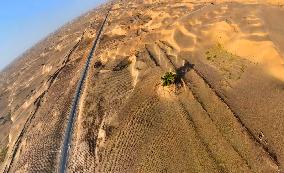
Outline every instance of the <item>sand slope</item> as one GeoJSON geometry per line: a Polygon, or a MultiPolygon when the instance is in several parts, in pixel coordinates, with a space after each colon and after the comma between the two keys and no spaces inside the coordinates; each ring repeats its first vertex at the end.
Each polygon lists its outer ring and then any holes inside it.
{"type": "MultiPolygon", "coordinates": [[[[284,11],[282,7],[251,3],[218,3],[214,5],[210,3],[158,2],[151,2],[143,6],[138,3],[116,5],[111,15],[110,23],[101,42],[95,62],[102,62],[103,66],[93,69],[90,75],[88,84],[85,90],[86,95],[77,125],[77,138],[70,170],[81,170],[85,172],[237,172],[278,172],[283,164],[281,150],[281,144],[284,137],[279,125],[273,132],[274,121],[272,117],[282,122],[283,111],[279,103],[280,95],[270,100],[280,106],[275,108],[274,114],[266,117],[261,116],[270,113],[256,107],[271,107],[269,105],[252,100],[262,97],[259,95],[273,93],[272,87],[273,83],[267,84],[267,89],[262,89],[263,85],[253,85],[255,92],[262,90],[262,94],[252,92],[248,95],[241,86],[245,86],[248,91],[253,89],[247,86],[248,81],[253,82],[259,82],[259,78],[248,79],[247,75],[263,77],[262,81],[273,80],[279,85],[282,81],[281,75],[282,65],[281,43],[270,38],[270,33],[282,32],[267,25],[266,22],[271,20],[263,16],[262,11],[266,10],[279,14],[284,11]],[[165,71],[176,71],[181,73],[184,82],[177,88],[160,88],[160,78],[165,71]],[[85,159],[92,160],[95,164],[85,166],[85,159]],[[120,64],[127,64],[122,67],[115,70],[120,64]],[[88,123],[93,125],[86,129],[88,123]],[[96,149],[90,153],[91,147],[96,149]],[[273,137],[268,134],[278,134],[273,137]],[[260,71],[267,77],[260,75],[260,71]],[[252,101],[256,105],[249,105],[252,101]],[[252,120],[257,116],[258,120],[252,120]]],[[[280,19],[279,15],[272,15],[273,20],[280,19]]]]}
{"type": "MultiPolygon", "coordinates": [[[[69,172],[232,172],[238,173],[243,172],[273,173],[284,172],[284,94],[283,90],[284,54],[283,39],[284,31],[282,17],[284,13],[284,3],[279,1],[196,1],[190,2],[181,0],[163,1],[136,1],[115,1],[113,6],[108,5],[101,8],[101,13],[86,17],[86,21],[100,17],[94,24],[99,25],[106,8],[111,7],[111,12],[92,62],[81,100],[77,119],[75,123],[68,168],[69,172]],[[162,87],[160,78],[167,70],[178,73],[179,82],[169,87],[162,87]]],[[[49,171],[54,172],[58,163],[58,154],[62,137],[62,132],[76,83],[96,30],[95,26],[86,30],[86,34],[78,41],[80,46],[86,40],[86,46],[76,48],[69,68],[62,71],[43,99],[36,114],[21,143],[21,151],[17,155],[12,167],[15,172],[49,171]]],[[[16,117],[16,111],[12,111],[11,121],[6,121],[0,128],[11,127],[10,136],[21,129],[16,117]]],[[[20,109],[31,110],[30,106],[39,93],[27,98],[9,96],[15,100],[21,100],[22,105],[20,109]]],[[[56,64],[44,64],[39,75],[51,74],[56,64]]],[[[4,99],[6,91],[2,89],[0,109],[4,109],[10,102],[4,99]]],[[[67,45],[57,43],[54,47],[55,51],[63,51],[67,45]]],[[[36,75],[31,75],[30,81],[38,81],[36,75]]],[[[0,144],[11,146],[11,141],[6,141],[0,144]]],[[[47,88],[42,84],[38,84],[43,90],[47,88]]],[[[4,131],[3,136],[10,134],[4,131]]],[[[40,56],[46,56],[44,51],[40,56]]]]}

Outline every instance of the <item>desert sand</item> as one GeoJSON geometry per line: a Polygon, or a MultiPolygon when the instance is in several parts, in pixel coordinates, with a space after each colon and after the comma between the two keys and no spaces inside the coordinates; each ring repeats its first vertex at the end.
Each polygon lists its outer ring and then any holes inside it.
{"type": "Polygon", "coordinates": [[[123,0],[108,3],[82,16],[66,25],[28,51],[1,73],[0,88],[0,167],[3,171],[9,167],[9,172],[57,172],[64,131],[77,85],[86,60],[103,19],[110,8],[110,13],[93,57],[84,86],[73,131],[72,140],[68,162],[68,172],[154,172],[182,172],[275,173],[284,172],[284,27],[283,19],[284,13],[284,2],[275,0],[257,1],[253,0],[249,1],[240,0],[230,1],[193,1],[179,0],[165,1],[161,0],[153,1],[123,0]],[[176,84],[162,87],[161,77],[168,71],[176,73],[178,77],[176,84]]]}

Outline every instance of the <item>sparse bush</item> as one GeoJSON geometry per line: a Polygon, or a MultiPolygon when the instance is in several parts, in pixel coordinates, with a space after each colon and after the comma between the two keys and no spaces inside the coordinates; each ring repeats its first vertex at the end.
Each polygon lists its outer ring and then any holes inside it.
{"type": "Polygon", "coordinates": [[[94,68],[98,68],[102,66],[103,65],[101,61],[97,61],[96,63],[95,61],[94,68]]]}
{"type": "Polygon", "coordinates": [[[117,64],[113,69],[113,71],[119,71],[124,69],[128,67],[131,63],[131,61],[127,58],[124,59],[117,64]]]}
{"type": "Polygon", "coordinates": [[[161,77],[162,81],[162,86],[168,86],[175,83],[177,77],[175,73],[171,72],[166,72],[164,76],[161,77]]]}

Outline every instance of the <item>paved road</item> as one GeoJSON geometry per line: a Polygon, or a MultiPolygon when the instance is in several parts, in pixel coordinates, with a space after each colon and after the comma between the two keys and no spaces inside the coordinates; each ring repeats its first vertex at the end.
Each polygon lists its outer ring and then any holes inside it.
{"type": "Polygon", "coordinates": [[[90,65],[90,63],[94,53],[101,34],[102,32],[107,19],[110,12],[110,10],[109,10],[101,26],[96,38],[94,42],[94,44],[88,57],[85,66],[80,80],[78,84],[74,98],[71,109],[70,115],[67,123],[67,127],[65,132],[64,139],[61,152],[59,169],[59,173],[65,173],[67,168],[68,159],[70,146],[71,146],[72,133],[73,127],[76,117],[80,100],[80,96],[81,96],[84,85],[90,65]]]}

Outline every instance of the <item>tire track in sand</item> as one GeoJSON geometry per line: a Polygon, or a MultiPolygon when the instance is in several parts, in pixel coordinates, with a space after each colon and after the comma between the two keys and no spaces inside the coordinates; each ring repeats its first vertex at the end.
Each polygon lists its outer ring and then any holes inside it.
{"type": "Polygon", "coordinates": [[[224,167],[224,169],[229,168],[228,171],[233,170],[238,171],[240,166],[243,171],[250,172],[277,172],[279,164],[276,158],[254,138],[248,128],[242,123],[238,117],[230,108],[222,97],[219,96],[208,82],[194,67],[194,65],[190,64],[177,55],[174,58],[174,50],[161,42],[160,42],[155,45],[160,48],[159,53],[159,57],[167,58],[165,60],[161,59],[161,61],[167,61],[173,63],[175,71],[176,70],[178,74],[180,69],[185,69],[184,73],[182,77],[187,87],[186,92],[182,92],[179,96],[181,104],[187,112],[192,122],[196,124],[197,130],[220,165],[224,167]],[[176,61],[177,56],[180,61],[176,61]],[[184,66],[181,67],[182,61],[184,66]],[[191,102],[186,99],[190,98],[191,102]],[[204,117],[204,119],[200,119],[200,117],[204,117]]]}

